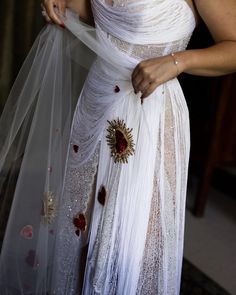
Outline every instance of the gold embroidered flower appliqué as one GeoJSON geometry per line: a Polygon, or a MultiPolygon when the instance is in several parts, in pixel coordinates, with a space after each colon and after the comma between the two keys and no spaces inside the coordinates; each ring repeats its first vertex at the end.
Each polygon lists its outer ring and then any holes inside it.
{"type": "Polygon", "coordinates": [[[43,206],[42,215],[45,223],[52,224],[56,216],[56,209],[55,198],[54,193],[49,191],[50,192],[45,192],[44,195],[43,206]]]}
{"type": "Polygon", "coordinates": [[[109,125],[108,130],[107,128],[108,134],[107,136],[106,136],[108,144],[110,147],[111,151],[111,155],[114,159],[115,163],[128,163],[128,157],[134,154],[135,150],[134,149],[134,144],[133,140],[132,131],[133,129],[128,128],[125,123],[124,120],[117,119],[117,120],[108,121],[109,125]]]}

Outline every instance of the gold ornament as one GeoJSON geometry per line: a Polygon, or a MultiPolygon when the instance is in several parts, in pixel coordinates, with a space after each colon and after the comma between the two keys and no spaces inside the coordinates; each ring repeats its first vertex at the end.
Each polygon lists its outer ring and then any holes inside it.
{"type": "Polygon", "coordinates": [[[108,131],[108,135],[106,136],[109,147],[110,145],[111,151],[111,155],[114,159],[115,164],[116,163],[128,163],[128,157],[135,154],[132,132],[133,129],[127,128],[126,124],[125,124],[124,120],[120,120],[119,118],[116,120],[108,121],[109,125],[109,126],[107,130],[108,131]]]}
{"type": "Polygon", "coordinates": [[[53,223],[54,220],[56,216],[56,210],[55,197],[53,192],[49,191],[44,193],[43,208],[42,217],[43,215],[44,222],[49,224],[53,223]]]}

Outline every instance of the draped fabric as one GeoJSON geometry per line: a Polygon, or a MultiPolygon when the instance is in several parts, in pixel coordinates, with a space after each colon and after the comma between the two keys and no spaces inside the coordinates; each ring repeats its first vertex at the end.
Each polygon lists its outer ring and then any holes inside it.
{"type": "MultiPolygon", "coordinates": [[[[40,11],[40,4],[38,1],[28,0],[21,1],[11,0],[2,0],[0,3],[0,114],[2,111],[14,79],[22,64],[36,36],[43,25],[43,20],[40,11]]],[[[14,192],[14,188],[11,188],[3,199],[3,191],[0,196],[0,241],[2,242],[7,219],[11,204],[12,196],[14,192]]],[[[8,181],[11,182],[11,186],[13,187],[15,182],[13,172],[11,177],[8,177],[8,181]]],[[[0,186],[3,180],[0,179],[0,186]]]]}
{"type": "Polygon", "coordinates": [[[81,23],[76,15],[68,11],[67,16],[63,20],[68,30],[49,26],[40,34],[18,78],[10,96],[8,105],[2,120],[12,126],[9,133],[2,132],[3,147],[0,160],[3,169],[12,158],[7,157],[11,143],[19,137],[18,147],[14,153],[14,160],[23,154],[22,162],[0,261],[0,294],[66,294],[179,294],[183,249],[185,204],[189,148],[189,130],[188,111],[182,90],[176,78],[158,87],[141,105],[140,94],[134,94],[131,82],[132,71],[141,60],[165,55],[185,49],[195,26],[194,16],[185,0],[119,1],[91,0],[96,25],[95,29],[81,23]]]}

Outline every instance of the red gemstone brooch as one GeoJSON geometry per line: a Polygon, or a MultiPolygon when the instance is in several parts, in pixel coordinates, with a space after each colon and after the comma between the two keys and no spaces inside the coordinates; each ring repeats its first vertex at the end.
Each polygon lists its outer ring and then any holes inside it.
{"type": "Polygon", "coordinates": [[[128,163],[128,157],[134,154],[135,150],[134,149],[134,145],[132,133],[131,133],[133,129],[127,128],[126,124],[125,124],[124,120],[117,119],[117,120],[108,121],[109,125],[108,130],[107,128],[108,134],[107,136],[106,136],[108,144],[110,147],[111,151],[111,155],[114,159],[115,163],[119,162],[120,163],[128,163]]]}

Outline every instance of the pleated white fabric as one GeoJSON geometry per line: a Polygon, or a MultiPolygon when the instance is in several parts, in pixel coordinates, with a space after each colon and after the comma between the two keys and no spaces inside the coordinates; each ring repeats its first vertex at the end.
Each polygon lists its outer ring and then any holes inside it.
{"type": "MultiPolygon", "coordinates": [[[[164,295],[179,294],[183,249],[185,205],[189,148],[189,126],[188,111],[183,93],[177,79],[171,80],[157,88],[141,105],[140,94],[134,94],[131,82],[131,74],[136,65],[143,59],[161,56],[185,49],[195,26],[194,15],[185,0],[113,0],[91,0],[96,27],[95,30],[81,23],[76,16],[70,13],[64,19],[65,25],[77,38],[68,41],[69,47],[64,49],[77,67],[86,66],[89,70],[75,109],[71,127],[64,128],[67,137],[61,138],[64,148],[58,153],[58,142],[53,135],[50,147],[56,147],[44,153],[51,156],[42,168],[50,174],[37,190],[37,201],[33,198],[34,207],[40,207],[43,192],[47,192],[42,211],[38,210],[37,218],[30,218],[21,223],[21,238],[25,238],[23,249],[8,249],[13,242],[19,240],[19,226],[14,234],[18,238],[12,237],[15,216],[18,209],[13,207],[9,221],[0,262],[0,273],[4,275],[0,281],[1,294],[85,294],[120,295],[147,294],[164,295]],[[126,161],[115,161],[123,153],[126,161]],[[23,231],[32,233],[34,228],[34,238],[23,231]],[[91,67],[91,57],[94,61],[94,52],[97,56],[91,67]],[[77,39],[88,47],[78,45],[77,39]],[[61,175],[55,180],[54,173],[61,175]],[[72,55],[72,48],[78,53],[72,55]]],[[[14,204],[22,204],[22,194],[18,188],[28,188],[19,176],[14,204]]],[[[58,90],[55,95],[66,99],[72,92],[62,90],[62,96],[58,90]]],[[[85,74],[75,75],[67,81],[81,81],[85,74]]],[[[54,82],[54,90],[68,73],[62,73],[61,80],[54,82]]],[[[23,169],[23,176],[29,181],[29,175],[23,169]]],[[[26,150],[23,162],[28,163],[26,158],[28,154],[26,150]]],[[[29,154],[36,155],[37,149],[29,154]]],[[[29,197],[30,191],[23,194],[29,197]]],[[[38,91],[42,94],[42,85],[38,91]]],[[[56,99],[52,109],[57,105],[56,99]]]]}

